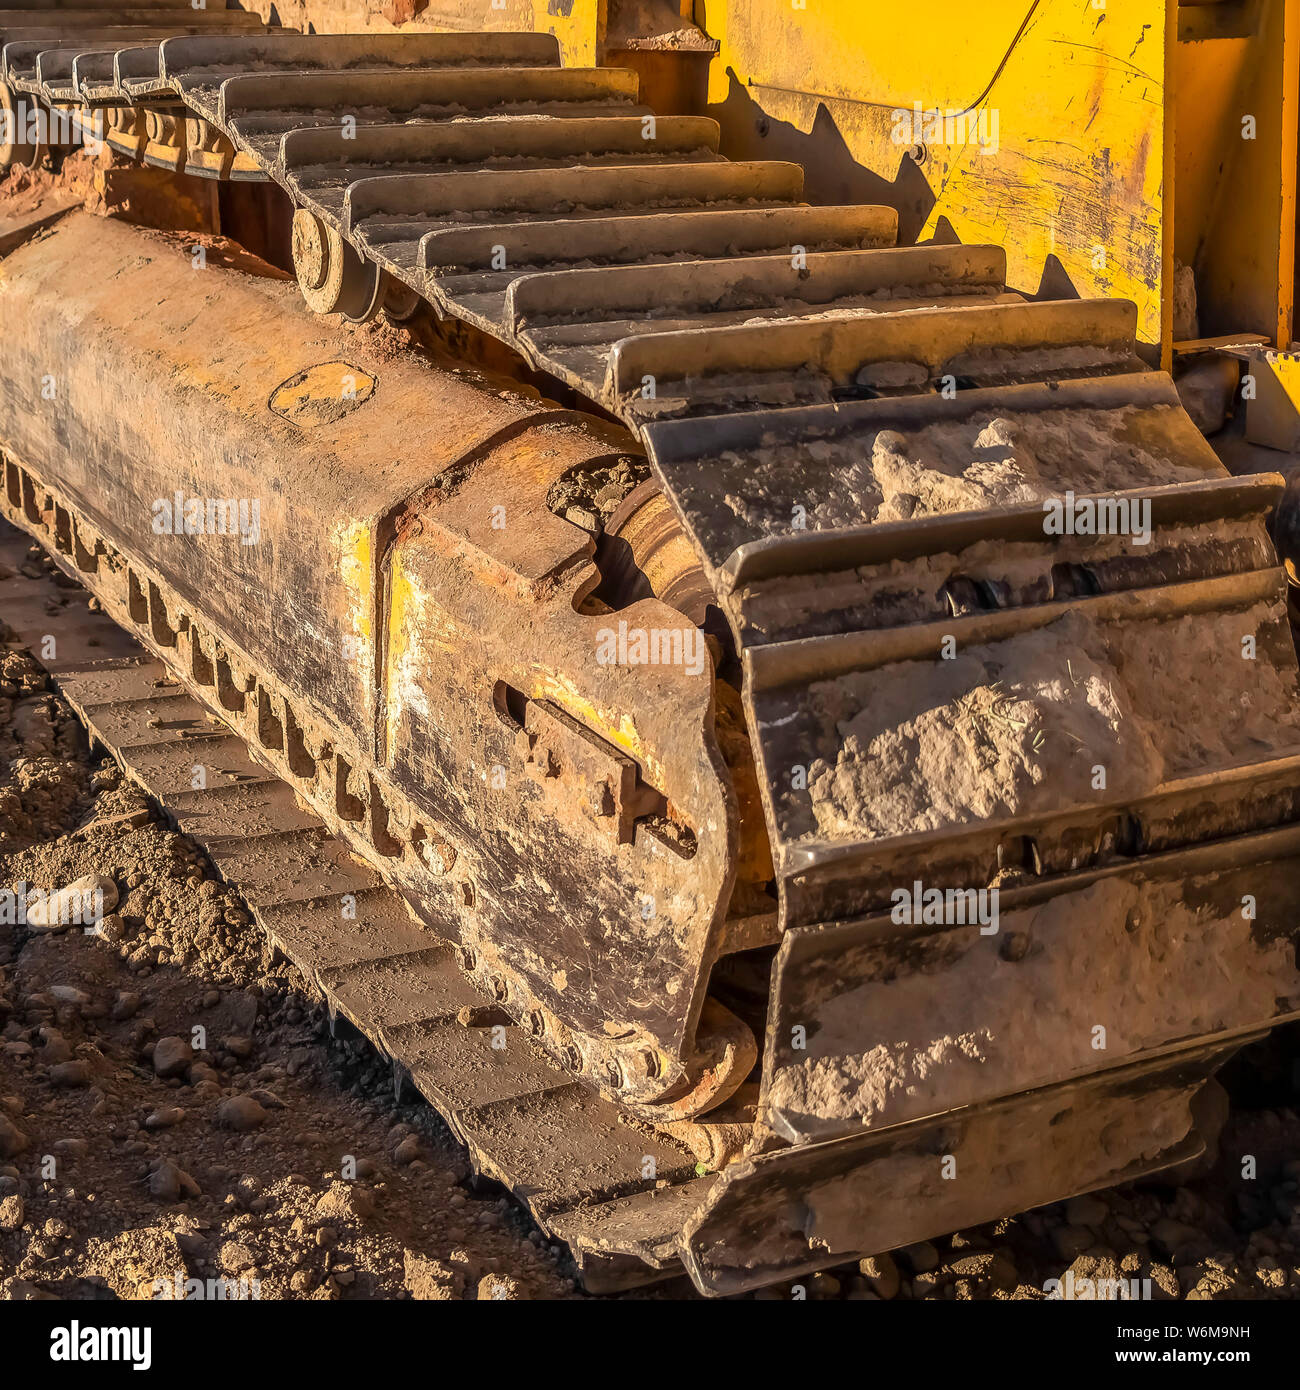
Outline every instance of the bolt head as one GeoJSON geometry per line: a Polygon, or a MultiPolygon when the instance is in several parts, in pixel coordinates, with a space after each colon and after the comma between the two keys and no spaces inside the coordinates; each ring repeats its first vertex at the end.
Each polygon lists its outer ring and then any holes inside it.
{"type": "Polygon", "coordinates": [[[329,257],[328,242],[324,227],[316,216],[305,209],[297,209],[294,214],[292,225],[292,255],[297,278],[304,289],[313,290],[318,289],[324,284],[328,271],[329,257]]]}

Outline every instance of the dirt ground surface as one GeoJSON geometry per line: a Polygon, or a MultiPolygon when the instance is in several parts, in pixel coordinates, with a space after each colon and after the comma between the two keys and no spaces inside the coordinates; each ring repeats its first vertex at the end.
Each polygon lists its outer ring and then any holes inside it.
{"type": "MultiPolygon", "coordinates": [[[[410,1093],[395,1101],[388,1066],[362,1037],[331,1037],[323,1006],[306,981],[262,939],[239,895],[87,739],[39,664],[0,633],[0,889],[63,887],[87,875],[102,875],[110,912],[99,931],[45,929],[0,918],[0,1295],[10,1299],[171,1297],[225,1279],[227,1292],[272,1299],[583,1299],[564,1248],[550,1244],[509,1193],[471,1174],[466,1156],[432,1109],[410,1093]]],[[[1045,1298],[1049,1280],[1130,1280],[1136,1297],[1222,1299],[1294,1299],[1300,1288],[1300,1120],[1294,1108],[1296,1038],[1284,1032],[1237,1060],[1224,1077],[1233,1101],[1214,1170],[1179,1187],[1160,1182],[1088,1196],[753,1295],[759,1298],[936,1299],[1045,1298]]],[[[681,1280],[621,1297],[695,1298],[681,1280]]],[[[52,566],[34,547],[23,569],[36,576],[52,566]]]]}

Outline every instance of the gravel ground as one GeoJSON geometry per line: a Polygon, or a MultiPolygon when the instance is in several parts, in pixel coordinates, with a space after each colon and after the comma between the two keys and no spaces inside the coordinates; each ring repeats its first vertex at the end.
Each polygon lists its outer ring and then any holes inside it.
{"type": "MultiPolygon", "coordinates": [[[[163,823],[149,802],[88,748],[82,728],[34,661],[0,636],[0,885],[57,888],[96,874],[116,906],[98,934],[0,923],[0,1295],[11,1299],[171,1297],[180,1280],[217,1280],[264,1298],[582,1298],[566,1256],[497,1185],[471,1177],[465,1155],[432,1110],[411,1096],[395,1104],[387,1067],[362,1037],[330,1038],[323,1007],[305,980],[261,938],[235,887],[225,884],[193,843],[163,823]]],[[[1296,1035],[1289,1029],[1235,1062],[1224,1076],[1233,1102],[1215,1168],[1177,1187],[1158,1183],[1078,1199],[757,1294],[758,1298],[936,1299],[1043,1298],[1048,1280],[1072,1278],[1076,1296],[1087,1296],[1087,1280],[1137,1280],[1137,1297],[1209,1299],[1296,1298],[1300,1285],[1300,1120],[1294,1109],[1296,1035]]],[[[696,1297],[683,1280],[624,1297],[696,1297]]],[[[51,564],[34,549],[24,569],[38,575],[51,564]]]]}

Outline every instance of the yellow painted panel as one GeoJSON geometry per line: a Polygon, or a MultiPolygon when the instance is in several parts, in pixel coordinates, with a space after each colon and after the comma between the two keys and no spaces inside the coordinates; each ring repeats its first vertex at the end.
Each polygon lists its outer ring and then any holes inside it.
{"type": "Polygon", "coordinates": [[[531,28],[534,32],[555,34],[559,38],[566,65],[594,66],[599,64],[603,52],[607,18],[607,0],[530,0],[532,16],[531,28]]]}
{"type": "Polygon", "coordinates": [[[1300,0],[1259,0],[1256,27],[1247,38],[1225,37],[1179,43],[1174,94],[1177,154],[1174,217],[1179,258],[1195,267],[1201,335],[1260,333],[1280,347],[1291,343],[1295,260],[1297,101],[1300,96],[1300,0]]]}
{"type": "Polygon", "coordinates": [[[1175,254],[1184,264],[1192,265],[1207,234],[1224,165],[1242,141],[1236,107],[1251,68],[1251,44],[1246,38],[1178,44],[1174,58],[1172,88],[1175,129],[1175,254]]]}
{"type": "Polygon", "coordinates": [[[907,106],[920,99],[962,109],[977,101],[1035,5],[1034,0],[981,0],[977,7],[968,0],[929,0],[923,5],[908,6],[885,0],[727,0],[723,27],[718,25],[720,7],[708,4],[706,28],[716,38],[724,26],[734,61],[754,82],[846,99],[862,99],[907,106]]]}

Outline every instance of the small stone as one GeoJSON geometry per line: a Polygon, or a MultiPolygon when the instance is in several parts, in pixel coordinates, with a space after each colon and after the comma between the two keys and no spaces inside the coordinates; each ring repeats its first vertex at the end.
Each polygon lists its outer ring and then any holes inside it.
{"type": "Polygon", "coordinates": [[[194,1051],[189,1042],[182,1038],[174,1036],[159,1038],[154,1047],[153,1056],[153,1066],[156,1075],[164,1079],[181,1076],[188,1071],[194,1059],[194,1051]]]}
{"type": "Polygon", "coordinates": [[[158,1200],[174,1202],[181,1197],[197,1197],[201,1195],[201,1190],[194,1178],[169,1159],[164,1158],[157,1161],[152,1168],[149,1179],[149,1190],[158,1200]]]}
{"type": "Polygon", "coordinates": [[[937,1268],[939,1263],[938,1251],[930,1241],[922,1241],[901,1248],[896,1252],[906,1260],[914,1273],[927,1273],[937,1268]]]}
{"type": "Polygon", "coordinates": [[[123,918],[117,912],[105,916],[98,926],[98,936],[112,944],[118,944],[128,937],[128,928],[123,918]]]}
{"type": "Polygon", "coordinates": [[[199,1235],[192,1232],[177,1231],[176,1236],[177,1245],[188,1260],[198,1260],[206,1257],[207,1251],[206,1241],[199,1235]]]}
{"type": "Polygon", "coordinates": [[[217,1108],[216,1120],[219,1127],[237,1132],[247,1132],[259,1128],[268,1118],[266,1110],[250,1096],[236,1096],[223,1101],[217,1108]]]}
{"type": "Polygon", "coordinates": [[[595,534],[599,532],[601,525],[599,517],[589,509],[572,504],[564,513],[566,519],[582,529],[595,534]]]}
{"type": "Polygon", "coordinates": [[[407,1165],[420,1157],[421,1149],[419,1138],[413,1134],[403,1139],[396,1147],[393,1153],[393,1162],[401,1167],[407,1165]]]}
{"type": "Polygon", "coordinates": [[[137,1013],[142,1003],[142,996],[136,992],[128,991],[121,991],[117,996],[110,1012],[110,1019],[117,1022],[129,1020],[137,1013]]]}
{"type": "Polygon", "coordinates": [[[479,1281],[477,1296],[479,1300],[508,1301],[527,1300],[529,1296],[521,1282],[512,1276],[496,1274],[487,1274],[479,1281]]]}
{"type": "Polygon", "coordinates": [[[315,1241],[318,1248],[327,1249],[333,1248],[337,1244],[338,1234],[334,1227],[327,1225],[322,1225],[315,1231],[315,1241]]]}
{"type": "Polygon", "coordinates": [[[464,1277],[461,1272],[440,1261],[426,1258],[407,1248],[404,1253],[404,1284],[413,1299],[447,1301],[461,1299],[464,1289],[464,1277]]]}
{"type": "Polygon", "coordinates": [[[317,1275],[312,1271],[303,1269],[295,1271],[290,1280],[290,1287],[294,1292],[302,1294],[309,1293],[317,1286],[317,1275]]]}
{"type": "Polygon", "coordinates": [[[85,1061],[75,1060],[60,1063],[50,1068],[48,1075],[52,1085],[63,1088],[74,1088],[88,1085],[91,1079],[90,1067],[85,1061]]]}
{"type": "Polygon", "coordinates": [[[209,1009],[217,1006],[220,1001],[220,993],[216,990],[209,990],[204,993],[201,1000],[201,1006],[205,1009],[209,1009]]]}
{"type": "Polygon", "coordinates": [[[166,1203],[173,1203],[179,1200],[181,1191],[179,1167],[169,1160],[161,1160],[149,1175],[147,1184],[149,1192],[156,1200],[166,1203]]]}
{"type": "Polygon", "coordinates": [[[0,1230],[17,1230],[22,1227],[25,1217],[25,1208],[23,1198],[19,1195],[13,1194],[0,1199],[0,1230]]]}
{"type": "Polygon", "coordinates": [[[1073,1260],[1096,1243],[1096,1239],[1092,1232],[1084,1227],[1067,1224],[1051,1228],[1051,1239],[1060,1257],[1067,1260],[1073,1260]]]}
{"type": "Polygon", "coordinates": [[[1211,1242],[1202,1231],[1169,1217],[1162,1217],[1151,1226],[1151,1234],[1158,1246],[1169,1255],[1176,1266],[1186,1263],[1208,1250],[1211,1242]]]}
{"type": "Polygon", "coordinates": [[[145,1120],[145,1129],[154,1130],[172,1127],[184,1120],[186,1113],[181,1107],[163,1107],[150,1113],[145,1120]]]}
{"type": "Polygon", "coordinates": [[[1071,1225],[1096,1229],[1105,1223],[1109,1216],[1109,1207],[1103,1200],[1090,1194],[1086,1194],[1070,1199],[1066,1204],[1066,1220],[1071,1225]]]}
{"type": "Polygon", "coordinates": [[[330,1189],[319,1197],[315,1206],[316,1214],[326,1220],[343,1222],[365,1220],[373,1214],[375,1206],[374,1198],[368,1191],[348,1182],[336,1181],[331,1184],[330,1189]]]}
{"type": "Polygon", "coordinates": [[[74,1055],[71,1044],[61,1035],[51,1032],[39,1054],[39,1059],[43,1065],[53,1065],[71,1060],[74,1055]]]}
{"type": "Polygon", "coordinates": [[[74,1159],[83,1159],[89,1151],[89,1142],[82,1138],[66,1138],[56,1141],[53,1147],[54,1153],[62,1157],[74,1159]]]}
{"type": "Polygon", "coordinates": [[[226,1241],[221,1248],[219,1258],[220,1265],[224,1272],[231,1275],[237,1275],[257,1266],[257,1256],[248,1246],[236,1241],[226,1241]]]}
{"type": "Polygon", "coordinates": [[[1006,1255],[995,1251],[982,1251],[978,1253],[964,1256],[952,1262],[950,1268],[954,1275],[968,1280],[987,1281],[995,1287],[1008,1291],[1016,1288],[1019,1282],[1018,1273],[1014,1264],[1006,1255]]]}
{"type": "Polygon", "coordinates": [[[48,992],[57,1002],[80,1007],[92,1003],[92,996],[85,991],[72,986],[62,985],[54,985],[49,987],[48,992]]]}
{"type": "Polygon", "coordinates": [[[245,1059],[251,1055],[253,1048],[252,1038],[240,1035],[232,1035],[221,1039],[221,1047],[231,1055],[240,1059],[245,1059]]]}
{"type": "Polygon", "coordinates": [[[859,1270],[872,1292],[881,1300],[892,1300],[899,1292],[901,1281],[897,1265],[888,1253],[862,1259],[859,1263],[859,1270]]]}
{"type": "Polygon", "coordinates": [[[1135,1278],[1143,1278],[1150,1281],[1150,1293],[1153,1300],[1160,1301],[1175,1301],[1181,1299],[1182,1292],[1177,1273],[1167,1265],[1156,1262],[1148,1262],[1131,1271],[1126,1271],[1126,1277],[1135,1278]]]}

